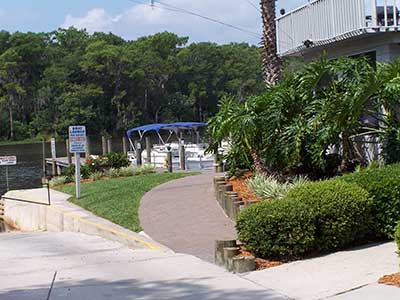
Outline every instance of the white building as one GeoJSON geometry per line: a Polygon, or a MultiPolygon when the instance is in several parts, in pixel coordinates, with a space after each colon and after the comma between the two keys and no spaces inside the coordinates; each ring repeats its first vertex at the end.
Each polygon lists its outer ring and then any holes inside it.
{"type": "Polygon", "coordinates": [[[307,60],[311,60],[325,53],[330,58],[346,56],[368,55],[373,61],[388,62],[400,57],[400,0],[316,0],[287,13],[277,18],[277,40],[278,52],[282,57],[293,56],[302,56],[307,60]]]}

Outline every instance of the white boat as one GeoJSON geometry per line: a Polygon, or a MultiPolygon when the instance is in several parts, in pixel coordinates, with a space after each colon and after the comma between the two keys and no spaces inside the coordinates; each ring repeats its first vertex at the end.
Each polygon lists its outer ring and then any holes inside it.
{"type": "MultiPolygon", "coordinates": [[[[181,169],[180,160],[180,144],[176,142],[174,143],[168,141],[175,134],[179,141],[178,133],[185,130],[193,130],[198,131],[198,128],[208,126],[204,123],[182,122],[181,123],[161,124],[155,124],[147,125],[131,129],[127,133],[131,146],[132,151],[128,152],[128,156],[133,165],[137,165],[136,150],[139,145],[134,145],[131,138],[134,133],[138,133],[141,141],[147,132],[156,132],[159,138],[160,144],[153,145],[150,155],[150,161],[147,156],[147,150],[145,149],[141,152],[142,158],[142,163],[153,166],[157,168],[167,168],[167,160],[168,152],[172,152],[172,163],[173,169],[181,169]],[[160,130],[165,130],[169,131],[169,136],[165,142],[160,134],[160,130]]],[[[209,145],[202,143],[185,143],[182,139],[181,142],[184,146],[185,150],[185,170],[205,170],[212,169],[214,165],[214,158],[213,154],[206,154],[205,151],[209,145]]]]}

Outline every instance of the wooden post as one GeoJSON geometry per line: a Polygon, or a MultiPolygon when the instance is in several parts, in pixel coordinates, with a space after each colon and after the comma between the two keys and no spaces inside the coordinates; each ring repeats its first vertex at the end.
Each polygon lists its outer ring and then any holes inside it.
{"type": "Polygon", "coordinates": [[[123,149],[123,153],[126,154],[128,153],[128,147],[127,140],[126,136],[123,136],[122,141],[123,149]]]}
{"type": "Polygon", "coordinates": [[[135,141],[136,151],[137,166],[141,166],[142,164],[142,149],[140,141],[135,141]]]}
{"type": "Polygon", "coordinates": [[[57,175],[57,173],[56,160],[53,159],[52,162],[52,177],[58,176],[57,175]]]}
{"type": "Polygon", "coordinates": [[[185,150],[184,141],[182,138],[180,141],[180,147],[179,145],[180,149],[179,153],[180,161],[180,166],[181,170],[186,170],[186,163],[185,150]]]}
{"type": "Polygon", "coordinates": [[[112,152],[112,139],[110,138],[108,139],[107,140],[107,153],[108,153],[112,152]]]}
{"type": "Polygon", "coordinates": [[[145,139],[146,145],[147,161],[147,162],[150,166],[151,162],[151,147],[152,149],[151,141],[150,137],[146,137],[145,139]]]}
{"type": "Polygon", "coordinates": [[[167,160],[168,172],[171,173],[173,172],[172,155],[172,152],[170,148],[169,151],[167,153],[167,160]]]}
{"type": "Polygon", "coordinates": [[[72,163],[72,158],[69,147],[70,147],[69,144],[69,139],[66,139],[66,146],[67,160],[69,165],[73,164],[72,163]]]}
{"type": "Polygon", "coordinates": [[[217,171],[218,173],[222,173],[223,171],[223,163],[221,158],[222,158],[220,154],[218,152],[217,157],[218,159],[217,164],[218,162],[217,171]]]}
{"type": "Polygon", "coordinates": [[[107,144],[106,137],[104,136],[102,136],[102,153],[103,155],[107,154],[107,144]]]}
{"type": "Polygon", "coordinates": [[[218,173],[218,163],[219,165],[218,158],[218,153],[214,153],[214,169],[215,173],[218,173]]]}
{"type": "Polygon", "coordinates": [[[89,136],[87,136],[86,139],[86,149],[85,156],[86,160],[89,159],[90,155],[90,143],[89,136]]]}

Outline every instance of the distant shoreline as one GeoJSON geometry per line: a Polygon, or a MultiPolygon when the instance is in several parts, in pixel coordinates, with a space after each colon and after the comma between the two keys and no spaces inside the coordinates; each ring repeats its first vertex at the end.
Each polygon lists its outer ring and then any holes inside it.
{"type": "Polygon", "coordinates": [[[16,145],[31,144],[35,144],[43,142],[41,140],[33,139],[25,139],[27,140],[13,141],[0,141],[0,146],[9,146],[16,145]]]}

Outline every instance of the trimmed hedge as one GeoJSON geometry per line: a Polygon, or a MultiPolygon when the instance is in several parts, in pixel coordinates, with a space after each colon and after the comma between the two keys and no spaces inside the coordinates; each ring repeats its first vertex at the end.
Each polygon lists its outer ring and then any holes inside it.
{"type": "Polygon", "coordinates": [[[373,213],[374,217],[373,232],[374,236],[378,238],[392,238],[395,231],[395,227],[400,217],[400,164],[386,166],[381,168],[367,169],[340,177],[339,180],[356,184],[368,191],[373,200],[373,213]]]}
{"type": "Polygon", "coordinates": [[[332,180],[305,184],[292,189],[284,199],[260,202],[243,210],[239,215],[237,225],[239,239],[246,244],[246,247],[257,255],[263,257],[284,259],[300,257],[312,252],[329,252],[352,245],[357,242],[363,241],[367,235],[372,219],[371,212],[372,202],[368,193],[357,185],[344,182],[332,180]]]}
{"type": "Polygon", "coordinates": [[[397,226],[396,229],[395,234],[395,238],[398,248],[398,253],[400,256],[400,221],[399,221],[397,226]]]}
{"type": "Polygon", "coordinates": [[[257,255],[262,257],[277,258],[289,258],[301,256],[309,252],[313,249],[315,228],[314,223],[314,214],[305,204],[284,200],[272,200],[258,203],[246,208],[239,214],[236,226],[240,240],[245,243],[247,248],[257,255]]]}
{"type": "Polygon", "coordinates": [[[315,219],[315,250],[319,252],[329,252],[346,247],[365,240],[369,232],[370,227],[372,223],[372,217],[371,213],[372,207],[372,201],[367,191],[354,184],[330,180],[303,184],[290,190],[286,198],[291,201],[304,203],[313,211],[315,219]]]}

